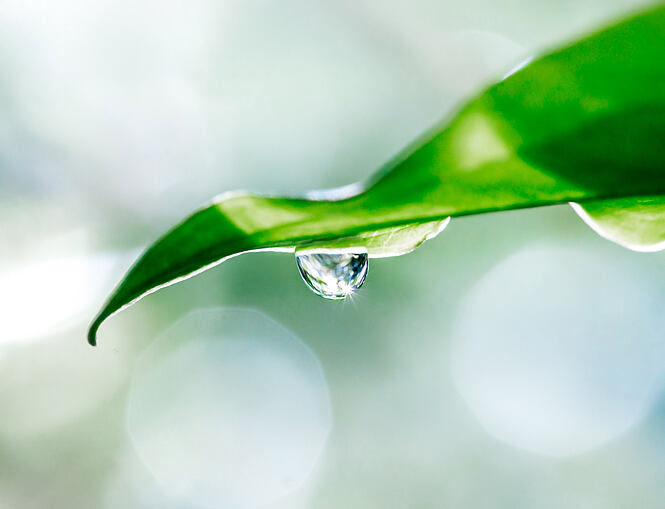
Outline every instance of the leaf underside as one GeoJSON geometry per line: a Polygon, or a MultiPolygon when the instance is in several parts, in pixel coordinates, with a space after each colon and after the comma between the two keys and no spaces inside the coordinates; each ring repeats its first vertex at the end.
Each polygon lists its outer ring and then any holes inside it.
{"type": "Polygon", "coordinates": [[[624,21],[534,61],[469,101],[457,114],[410,147],[367,182],[300,198],[263,197],[247,193],[223,194],[171,230],[147,250],[126,275],[90,327],[88,341],[94,345],[98,328],[106,318],[151,292],[191,276],[236,255],[249,251],[360,247],[368,250],[370,256],[393,256],[408,252],[443,229],[450,217],[571,202],[582,217],[603,236],[633,249],[654,250],[665,246],[665,7],[659,7],[624,21]]]}

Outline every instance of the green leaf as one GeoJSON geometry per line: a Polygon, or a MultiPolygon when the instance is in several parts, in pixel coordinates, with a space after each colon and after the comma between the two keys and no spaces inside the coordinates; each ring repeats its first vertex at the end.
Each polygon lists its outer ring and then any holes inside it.
{"type": "Polygon", "coordinates": [[[191,216],[151,246],[127,274],[91,326],[88,341],[94,345],[98,327],[107,317],[155,290],[191,276],[236,255],[255,250],[289,250],[322,247],[365,247],[373,257],[405,253],[442,229],[448,217],[569,202],[581,203],[614,241],[628,232],[631,245],[659,243],[665,178],[665,7],[660,7],[627,20],[534,61],[470,101],[454,117],[408,149],[368,182],[303,198],[262,197],[250,194],[224,194],[191,216]],[[647,208],[633,198],[652,196],[647,208]]]}
{"type": "Polygon", "coordinates": [[[572,204],[575,210],[589,226],[602,236],[627,248],[638,251],[651,252],[665,249],[665,196],[655,196],[654,197],[622,198],[611,200],[604,200],[588,203],[583,206],[576,204],[572,204]]]}

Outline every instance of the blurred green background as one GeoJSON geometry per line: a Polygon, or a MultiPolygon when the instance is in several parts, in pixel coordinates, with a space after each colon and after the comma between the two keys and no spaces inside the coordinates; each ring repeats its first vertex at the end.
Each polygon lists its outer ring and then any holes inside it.
{"type": "Polygon", "coordinates": [[[85,329],[106,296],[144,246],[215,193],[235,189],[292,194],[362,180],[490,80],[497,79],[526,58],[648,4],[636,0],[396,1],[365,0],[330,2],[3,0],[0,12],[0,508],[414,508],[659,508],[665,499],[665,312],[665,255],[629,252],[596,236],[567,206],[455,219],[441,235],[408,256],[371,261],[367,283],[351,301],[336,304],[314,296],[300,280],[292,254],[247,254],[147,298],[102,326],[97,349],[86,345],[85,329]]]}

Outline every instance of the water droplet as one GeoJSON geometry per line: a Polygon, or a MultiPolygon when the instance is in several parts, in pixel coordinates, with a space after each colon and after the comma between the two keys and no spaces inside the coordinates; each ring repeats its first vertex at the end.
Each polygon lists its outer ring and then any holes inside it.
{"type": "Polygon", "coordinates": [[[363,285],[368,271],[368,253],[320,253],[296,254],[296,260],[301,276],[310,289],[323,298],[334,300],[343,300],[363,285]]]}

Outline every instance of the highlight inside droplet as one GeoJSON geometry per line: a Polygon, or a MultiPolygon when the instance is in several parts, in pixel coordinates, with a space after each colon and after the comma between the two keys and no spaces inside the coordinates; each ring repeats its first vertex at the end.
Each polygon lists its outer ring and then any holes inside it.
{"type": "Polygon", "coordinates": [[[296,260],[299,271],[307,286],[315,293],[324,298],[332,300],[342,300],[349,296],[362,286],[366,278],[369,264],[367,253],[355,252],[342,252],[338,253],[322,252],[296,254],[296,260]]]}

